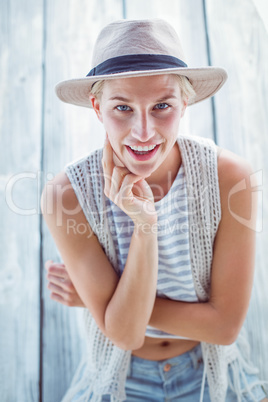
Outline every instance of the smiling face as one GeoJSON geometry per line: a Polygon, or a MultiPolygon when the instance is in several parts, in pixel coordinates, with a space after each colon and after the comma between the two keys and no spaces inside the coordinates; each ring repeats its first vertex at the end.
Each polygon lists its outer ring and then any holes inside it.
{"type": "Polygon", "coordinates": [[[180,120],[184,113],[187,103],[181,99],[181,91],[177,79],[171,75],[158,75],[160,76],[139,77],[110,80],[104,83],[100,100],[91,94],[92,105],[99,119],[103,123],[113,150],[119,161],[133,173],[143,177],[156,176],[159,169],[163,175],[163,170],[174,169],[174,159],[178,158],[179,149],[175,145],[178,133],[180,120]]]}

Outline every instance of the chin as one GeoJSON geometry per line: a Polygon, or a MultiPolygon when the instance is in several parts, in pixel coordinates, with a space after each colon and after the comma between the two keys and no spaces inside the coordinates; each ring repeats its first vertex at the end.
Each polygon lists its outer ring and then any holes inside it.
{"type": "Polygon", "coordinates": [[[143,178],[144,179],[149,178],[152,174],[153,172],[152,171],[148,172],[134,171],[136,172],[131,172],[134,174],[143,178]]]}

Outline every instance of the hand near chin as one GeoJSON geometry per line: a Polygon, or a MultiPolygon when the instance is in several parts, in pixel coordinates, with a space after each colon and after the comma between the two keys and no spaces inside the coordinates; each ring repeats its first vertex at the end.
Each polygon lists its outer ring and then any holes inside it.
{"type": "Polygon", "coordinates": [[[157,222],[157,215],[155,209],[153,194],[150,187],[145,179],[132,173],[125,166],[116,166],[114,162],[114,153],[108,138],[106,138],[103,151],[103,157],[102,162],[105,182],[104,191],[105,195],[113,202],[132,219],[135,224],[142,224],[140,223],[153,224],[157,222]]]}

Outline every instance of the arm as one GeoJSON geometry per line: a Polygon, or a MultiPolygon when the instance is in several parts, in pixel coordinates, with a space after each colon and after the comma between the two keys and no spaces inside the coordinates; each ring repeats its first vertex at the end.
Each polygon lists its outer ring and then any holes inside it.
{"type": "Polygon", "coordinates": [[[232,215],[228,207],[228,197],[231,190],[241,180],[246,179],[247,189],[239,192],[230,198],[230,207],[231,211],[247,219],[256,220],[256,207],[251,202],[251,188],[249,180],[251,169],[244,161],[227,151],[222,151],[218,163],[221,198],[222,216],[217,235],[215,240],[211,282],[211,293],[210,300],[206,303],[187,303],[165,300],[157,298],[149,324],[165,331],[201,341],[218,344],[230,344],[235,340],[245,319],[249,303],[253,280],[255,245],[255,232],[251,229],[237,221],[232,215]]]}
{"type": "MultiPolygon", "coordinates": [[[[125,268],[120,280],[115,272],[97,239],[89,227],[82,210],[71,216],[75,221],[77,225],[81,225],[88,230],[83,235],[68,230],[68,211],[73,211],[77,206],[77,200],[75,194],[65,173],[61,173],[51,182],[45,188],[42,195],[42,211],[47,224],[64,261],[71,280],[85,306],[89,309],[101,331],[117,345],[124,349],[138,349],[143,343],[147,324],[151,314],[155,299],[158,263],[157,240],[157,234],[152,231],[135,230],[132,237],[128,257],[125,268]],[[62,225],[57,224],[57,214],[62,215],[62,225]],[[47,200],[52,200],[53,205],[49,204],[47,200]],[[62,199],[62,206],[57,202],[62,199]]],[[[106,153],[104,164],[106,176],[113,179],[105,184],[105,192],[113,199],[117,198],[117,203],[132,216],[136,217],[137,228],[140,224],[154,225],[157,214],[135,214],[141,210],[145,212],[145,208],[141,209],[144,202],[150,202],[150,196],[148,188],[142,179],[131,174],[124,168],[115,168],[112,162],[112,151],[110,145],[106,145],[106,153]],[[135,196],[135,185],[138,195],[142,192],[145,196],[144,200],[135,196]]]]}
{"type": "MultiPolygon", "coordinates": [[[[243,323],[248,307],[253,279],[255,244],[255,232],[239,223],[231,214],[228,207],[228,196],[234,185],[246,177],[247,183],[247,189],[232,196],[230,205],[231,211],[254,222],[256,215],[256,211],[251,203],[251,197],[250,186],[248,181],[251,171],[247,164],[233,156],[228,151],[223,151],[219,160],[219,177],[221,194],[222,218],[215,241],[211,283],[211,297],[207,303],[186,303],[164,299],[156,298],[149,324],[162,330],[196,340],[219,344],[230,344],[235,340],[243,323]]],[[[64,297],[64,291],[60,282],[55,279],[53,266],[50,265],[51,279],[59,287],[60,297],[64,297]]],[[[71,300],[71,304],[76,304],[76,296],[68,291],[68,296],[71,300]]]]}

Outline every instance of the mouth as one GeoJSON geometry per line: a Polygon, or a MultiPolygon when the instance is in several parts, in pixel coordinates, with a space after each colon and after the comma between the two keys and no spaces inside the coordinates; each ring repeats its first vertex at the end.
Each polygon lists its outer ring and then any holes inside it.
{"type": "Polygon", "coordinates": [[[156,145],[146,146],[143,147],[139,146],[126,146],[129,153],[135,160],[144,161],[151,159],[156,153],[158,149],[160,146],[160,144],[156,145]]]}

